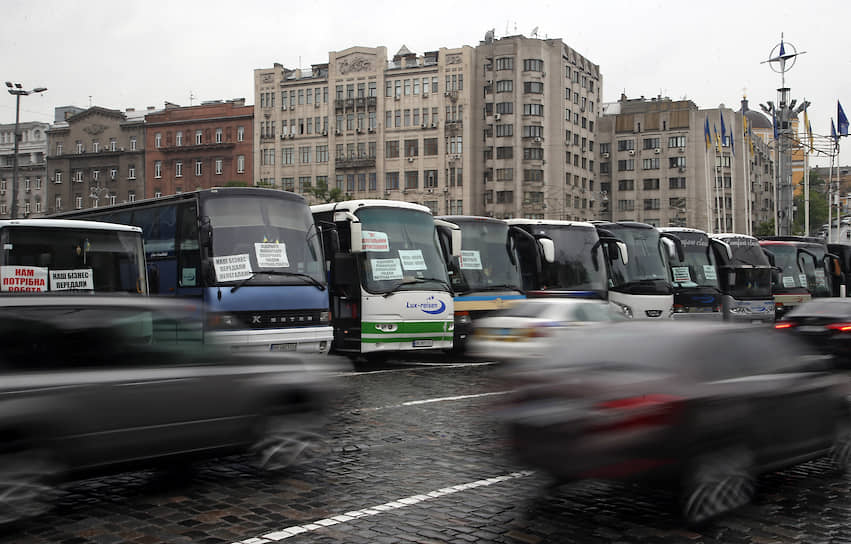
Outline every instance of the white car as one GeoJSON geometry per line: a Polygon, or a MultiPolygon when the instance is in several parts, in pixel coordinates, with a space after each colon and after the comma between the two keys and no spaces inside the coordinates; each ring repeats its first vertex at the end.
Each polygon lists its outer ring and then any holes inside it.
{"type": "Polygon", "coordinates": [[[604,322],[625,321],[607,302],[594,300],[565,298],[541,298],[527,300],[496,315],[476,320],[473,337],[468,344],[468,353],[474,357],[502,361],[542,358],[558,340],[559,333],[571,328],[604,322]]]}

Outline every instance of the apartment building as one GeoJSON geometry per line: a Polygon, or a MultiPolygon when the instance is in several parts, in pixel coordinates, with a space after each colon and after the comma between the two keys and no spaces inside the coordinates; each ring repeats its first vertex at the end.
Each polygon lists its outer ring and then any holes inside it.
{"type": "Polygon", "coordinates": [[[558,40],[543,40],[512,36],[499,39],[488,38],[475,47],[442,48],[416,55],[404,46],[389,59],[386,48],[354,47],[329,54],[328,63],[312,65],[310,70],[288,69],[277,63],[270,69],[255,69],[255,183],[303,193],[311,186],[335,187],[349,197],[398,199],[424,204],[437,214],[472,214],[502,217],[537,216],[564,219],[587,219],[594,209],[594,126],[600,102],[601,84],[599,68],[558,40]]]}
{"type": "Polygon", "coordinates": [[[94,106],[84,110],[74,109],[68,110],[68,115],[51,125],[47,132],[48,138],[47,182],[45,211],[49,214],[65,211],[133,201],[145,194],[145,165],[144,158],[145,138],[144,115],[156,111],[154,107],[139,111],[129,108],[125,112],[94,106]]]}
{"type": "Polygon", "coordinates": [[[746,99],[738,112],[722,105],[717,108],[701,109],[691,100],[675,100],[665,97],[629,99],[623,94],[618,102],[605,105],[599,124],[599,196],[603,201],[599,215],[599,219],[640,221],[658,226],[687,226],[715,232],[749,232],[762,222],[772,220],[774,206],[773,161],[769,147],[761,138],[747,138],[744,132],[743,114],[752,126],[762,126],[767,121],[762,114],[748,109],[746,99]],[[726,138],[720,138],[723,116],[726,138]],[[710,145],[707,145],[705,129],[709,125],[710,145]]]}
{"type": "MultiPolygon", "coordinates": [[[[31,218],[43,216],[45,212],[46,162],[48,146],[47,130],[51,126],[47,123],[35,122],[20,122],[18,126],[19,139],[18,143],[17,184],[15,191],[15,199],[17,203],[15,218],[31,218]]],[[[12,209],[14,169],[14,150],[15,124],[0,124],[0,219],[11,219],[12,209]]]]}
{"type": "Polygon", "coordinates": [[[225,185],[253,185],[253,144],[254,106],[246,106],[244,98],[223,101],[208,101],[196,106],[183,107],[166,101],[164,109],[145,115],[145,198],[150,198],[225,185]]]}

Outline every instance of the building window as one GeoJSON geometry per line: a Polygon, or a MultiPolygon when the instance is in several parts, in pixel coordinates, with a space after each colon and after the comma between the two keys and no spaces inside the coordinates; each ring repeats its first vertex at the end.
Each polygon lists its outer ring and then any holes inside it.
{"type": "Polygon", "coordinates": [[[37,214],[42,212],[42,206],[40,201],[36,201],[35,204],[35,213],[37,213],[37,214]]]}
{"type": "Polygon", "coordinates": [[[524,104],[523,106],[524,110],[523,115],[530,116],[543,116],[543,104],[524,104]]]}
{"type": "Polygon", "coordinates": [[[686,157],[682,156],[678,157],[669,157],[669,168],[685,168],[686,164],[686,157]]]}
{"type": "Polygon", "coordinates": [[[62,197],[60,196],[56,196],[55,203],[55,210],[59,212],[62,208],[62,197]]]}
{"type": "Polygon", "coordinates": [[[501,123],[496,125],[496,137],[509,137],[513,136],[513,124],[505,124],[501,123]]]}
{"type": "Polygon", "coordinates": [[[130,141],[130,150],[133,151],[137,150],[137,140],[136,136],[131,136],[130,141]]]}
{"type": "Polygon", "coordinates": [[[237,141],[240,142],[244,141],[245,131],[243,126],[238,126],[237,129],[237,141]]]}
{"type": "Polygon", "coordinates": [[[544,64],[543,60],[539,59],[524,59],[524,66],[523,71],[531,71],[542,72],[543,70],[544,64]]]}
{"type": "MultiPolygon", "coordinates": [[[[94,181],[98,181],[99,177],[99,171],[98,169],[94,169],[93,171],[92,169],[92,180],[94,181]]],[[[26,188],[29,190],[29,178],[27,178],[26,188]]]]}
{"type": "Polygon", "coordinates": [[[513,181],[513,168],[497,168],[495,172],[496,177],[496,181],[513,181]]]}
{"type": "Polygon", "coordinates": [[[656,198],[657,199],[644,199],[644,210],[656,210],[660,209],[660,199],[656,198]]]}
{"type": "Polygon", "coordinates": [[[524,170],[524,182],[537,181],[543,181],[544,177],[543,174],[543,170],[531,169],[527,170],[524,170]]]}
{"type": "Polygon", "coordinates": [[[135,165],[131,165],[129,166],[128,167],[128,179],[136,179],[135,165]]]}
{"type": "Polygon", "coordinates": [[[643,180],[643,190],[660,190],[660,180],[657,178],[649,178],[643,180]]]}
{"type": "Polygon", "coordinates": [[[282,150],[282,164],[287,165],[294,164],[294,147],[283,147],[282,150]]]}
{"type": "Polygon", "coordinates": [[[183,133],[182,131],[178,131],[176,133],[175,140],[175,144],[179,147],[183,145],[183,133]]]}
{"type": "Polygon", "coordinates": [[[419,171],[405,171],[405,189],[417,189],[419,185],[419,171]]]}
{"type": "Polygon", "coordinates": [[[82,203],[83,199],[82,196],[76,196],[75,199],[75,208],[78,209],[82,209],[82,203]]]}
{"type": "Polygon", "coordinates": [[[311,161],[311,146],[303,146],[299,148],[300,163],[305,164],[309,164],[311,161]]]}
{"type": "Polygon", "coordinates": [[[237,158],[237,173],[244,173],[245,171],[245,156],[243,155],[238,155],[237,158]]]}
{"type": "Polygon", "coordinates": [[[531,94],[542,94],[544,91],[544,84],[541,82],[524,82],[524,93],[531,94]]]}
{"type": "Polygon", "coordinates": [[[635,141],[630,139],[631,140],[618,140],[618,151],[623,151],[634,150],[635,146],[635,141]]]}
{"type": "Polygon", "coordinates": [[[156,148],[160,148],[162,143],[162,136],[159,132],[155,134],[155,146],[156,148]]]}
{"type": "Polygon", "coordinates": [[[216,175],[221,175],[223,171],[223,161],[221,158],[217,158],[216,160],[215,158],[215,171],[216,175]]]}
{"type": "Polygon", "coordinates": [[[650,150],[660,148],[660,138],[656,137],[652,138],[643,138],[643,150],[650,150]]]}
{"type": "Polygon", "coordinates": [[[500,80],[496,82],[496,93],[509,92],[513,92],[513,80],[500,80]]]}
{"type": "Polygon", "coordinates": [[[399,189],[399,172],[387,172],[385,176],[385,191],[395,190],[399,189]]]}
{"type": "Polygon", "coordinates": [[[195,135],[195,145],[201,145],[203,140],[203,134],[202,130],[196,130],[195,135]]]}
{"type": "Polygon", "coordinates": [[[223,133],[221,128],[216,128],[215,137],[215,142],[218,143],[222,143],[222,139],[223,133]]]}
{"type": "Polygon", "coordinates": [[[92,144],[92,150],[94,153],[98,153],[99,151],[99,142],[97,141],[93,141],[92,144]]]}
{"type": "Polygon", "coordinates": [[[162,164],[160,160],[154,162],[154,177],[157,178],[161,178],[162,176],[162,164]]]}
{"type": "Polygon", "coordinates": [[[643,170],[660,169],[660,158],[646,158],[642,160],[642,166],[643,170]]]}
{"type": "Polygon", "coordinates": [[[538,147],[538,148],[532,147],[534,148],[523,148],[523,160],[543,160],[544,156],[544,152],[543,148],[538,147]]]}
{"type": "Polygon", "coordinates": [[[419,155],[418,148],[418,140],[404,140],[405,157],[415,157],[419,155]]]}
{"type": "Polygon", "coordinates": [[[634,200],[618,200],[618,211],[634,211],[634,200]]]}
{"type": "Polygon", "coordinates": [[[40,190],[41,188],[42,179],[41,176],[36,176],[35,179],[35,190],[40,190]]]}
{"type": "Polygon", "coordinates": [[[513,147],[509,146],[496,147],[496,159],[513,159],[513,147]]]}
{"type": "Polygon", "coordinates": [[[686,177],[673,177],[669,179],[669,189],[686,189],[686,177]]]}
{"type": "Polygon", "coordinates": [[[543,138],[543,126],[537,125],[523,125],[523,138],[543,138]]]}
{"type": "Polygon", "coordinates": [[[686,136],[682,135],[683,136],[673,136],[669,137],[669,141],[668,146],[670,148],[684,148],[686,145],[686,136]]]}
{"type": "Polygon", "coordinates": [[[393,140],[391,141],[385,141],[385,158],[389,159],[392,158],[399,158],[399,140],[393,140]]]}
{"type": "Polygon", "coordinates": [[[304,193],[311,187],[311,176],[299,176],[299,192],[304,193]]]}
{"type": "Polygon", "coordinates": [[[513,70],[513,57],[501,57],[496,59],[496,70],[513,70]]]}
{"type": "Polygon", "coordinates": [[[183,165],[181,160],[177,160],[175,163],[175,177],[179,177],[178,178],[183,176],[183,165]]]}
{"type": "Polygon", "coordinates": [[[634,171],[634,159],[628,159],[626,160],[618,160],[618,171],[634,171]]]}
{"type": "Polygon", "coordinates": [[[497,191],[496,196],[496,200],[497,204],[513,203],[513,191],[497,191]]]}
{"type": "Polygon", "coordinates": [[[629,191],[634,190],[634,180],[629,179],[631,180],[619,180],[618,183],[618,189],[621,191],[629,191]]]}
{"type": "Polygon", "coordinates": [[[114,181],[117,177],[118,173],[118,169],[116,168],[111,168],[110,171],[110,180],[114,181]]]}
{"type": "Polygon", "coordinates": [[[60,155],[61,156],[63,152],[63,144],[60,142],[56,144],[56,155],[60,155]]]}
{"type": "Polygon", "coordinates": [[[195,175],[197,176],[201,176],[202,174],[202,167],[203,161],[201,160],[196,160],[195,163],[195,175]]]}

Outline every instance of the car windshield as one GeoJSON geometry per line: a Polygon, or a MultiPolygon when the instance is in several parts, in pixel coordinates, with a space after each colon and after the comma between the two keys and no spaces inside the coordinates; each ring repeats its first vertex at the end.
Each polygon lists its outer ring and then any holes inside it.
{"type": "Polygon", "coordinates": [[[103,229],[52,228],[13,226],[2,228],[3,250],[0,254],[0,273],[3,292],[85,291],[147,294],[145,260],[140,233],[103,229]]]}
{"type": "Polygon", "coordinates": [[[851,317],[851,301],[844,299],[814,299],[793,309],[787,316],[793,317],[798,315],[809,316],[838,317],[851,317]]]}
{"type": "Polygon", "coordinates": [[[225,197],[209,197],[202,202],[202,217],[208,218],[212,227],[214,264],[217,281],[221,283],[240,281],[250,278],[248,285],[269,284],[301,284],[305,281],[294,280],[290,275],[306,274],[318,281],[324,282],[321,247],[310,210],[305,201],[285,198],[272,198],[249,195],[239,196],[230,195],[225,197]],[[273,270],[275,275],[260,275],[252,276],[255,272],[273,270]]]}
{"type": "Polygon", "coordinates": [[[610,261],[612,289],[618,289],[629,290],[642,284],[655,287],[661,292],[670,292],[666,260],[663,255],[659,231],[653,228],[615,224],[604,227],[627,245],[628,255],[628,261],[625,265],[622,259],[617,258],[610,261]]]}
{"type": "Polygon", "coordinates": [[[675,232],[674,234],[681,240],[684,252],[684,261],[675,260],[671,261],[671,269],[674,287],[684,288],[697,287],[709,287],[718,288],[719,286],[714,257],[709,249],[709,238],[704,232],[675,232]]]}
{"type": "Polygon", "coordinates": [[[521,289],[519,262],[515,255],[514,265],[509,258],[509,251],[515,251],[508,246],[508,225],[500,221],[490,221],[482,220],[466,221],[452,221],[461,227],[462,235],[462,244],[461,257],[453,257],[449,265],[452,274],[451,279],[453,290],[461,293],[491,288],[521,289]]]}
{"type": "Polygon", "coordinates": [[[361,222],[364,243],[362,276],[365,289],[374,293],[385,293],[397,290],[443,289],[449,285],[446,267],[440,251],[433,216],[427,213],[412,208],[382,207],[360,208],[356,213],[361,222]]]}

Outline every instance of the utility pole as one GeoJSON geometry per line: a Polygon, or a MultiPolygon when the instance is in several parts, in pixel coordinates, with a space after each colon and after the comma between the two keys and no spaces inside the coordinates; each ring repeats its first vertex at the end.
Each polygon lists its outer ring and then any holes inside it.
{"type": "Polygon", "coordinates": [[[27,96],[33,93],[40,93],[46,91],[47,87],[40,87],[30,90],[23,89],[21,83],[14,83],[7,81],[5,82],[8,92],[16,97],[16,117],[14,131],[13,166],[13,177],[12,181],[10,219],[17,219],[17,183],[19,142],[21,138],[19,131],[20,117],[20,100],[21,96],[27,96]]]}
{"type": "Polygon", "coordinates": [[[790,98],[790,90],[785,83],[785,73],[794,66],[797,56],[806,52],[798,52],[793,44],[785,42],[781,33],[781,42],[772,49],[768,59],[762,63],[768,63],[772,70],[781,74],[781,87],[777,89],[777,105],[771,101],[760,105],[764,112],[772,116],[775,139],[777,178],[776,176],[777,211],[775,222],[778,234],[787,236],[792,234],[794,193],[792,181],[792,149],[797,143],[791,124],[791,119],[807,107],[810,103],[805,101],[796,108],[796,100],[790,98]]]}

